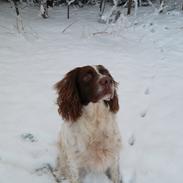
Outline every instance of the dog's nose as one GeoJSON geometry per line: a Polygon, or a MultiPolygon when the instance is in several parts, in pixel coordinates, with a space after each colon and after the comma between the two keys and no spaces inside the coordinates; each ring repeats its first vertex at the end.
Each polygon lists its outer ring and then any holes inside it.
{"type": "Polygon", "coordinates": [[[111,85],[112,83],[112,79],[110,77],[106,76],[104,77],[102,77],[99,81],[99,83],[103,86],[111,85]]]}

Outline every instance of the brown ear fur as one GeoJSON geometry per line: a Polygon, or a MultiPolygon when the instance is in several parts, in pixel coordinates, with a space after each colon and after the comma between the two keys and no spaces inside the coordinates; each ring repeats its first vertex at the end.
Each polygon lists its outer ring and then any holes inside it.
{"type": "Polygon", "coordinates": [[[110,111],[116,113],[118,112],[119,108],[118,96],[116,91],[115,89],[114,96],[110,101],[106,101],[106,104],[110,107],[110,111]]]}
{"type": "Polygon", "coordinates": [[[75,122],[82,114],[82,107],[78,93],[77,87],[76,84],[76,79],[78,71],[78,68],[77,68],[66,74],[66,75],[63,80],[62,80],[55,84],[54,88],[56,89],[58,94],[57,103],[59,107],[58,110],[59,114],[61,115],[64,120],[69,121],[75,122]]]}

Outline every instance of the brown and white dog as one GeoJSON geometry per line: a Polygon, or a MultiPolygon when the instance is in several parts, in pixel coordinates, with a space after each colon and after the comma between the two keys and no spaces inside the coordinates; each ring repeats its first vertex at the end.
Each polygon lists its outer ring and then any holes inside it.
{"type": "Polygon", "coordinates": [[[100,64],[96,66],[85,66],[76,68],[67,73],[62,80],[55,84],[55,88],[58,94],[57,103],[59,107],[58,110],[64,121],[59,138],[58,146],[59,150],[58,163],[58,172],[60,177],[64,177],[72,183],[81,183],[85,175],[89,172],[104,172],[111,179],[113,183],[120,183],[119,162],[119,155],[121,147],[121,138],[118,126],[114,115],[119,111],[118,97],[116,91],[117,83],[106,68],[100,64]]]}

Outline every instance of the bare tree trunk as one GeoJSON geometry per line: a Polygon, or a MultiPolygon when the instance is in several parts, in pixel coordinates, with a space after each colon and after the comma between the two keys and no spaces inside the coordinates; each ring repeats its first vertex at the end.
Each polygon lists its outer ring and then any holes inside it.
{"type": "Polygon", "coordinates": [[[132,0],[128,0],[128,8],[127,15],[130,15],[131,13],[132,4],[132,0]]]}
{"type": "Polygon", "coordinates": [[[20,14],[17,1],[16,0],[12,0],[14,7],[15,7],[16,15],[19,16],[20,14]]]}
{"type": "Polygon", "coordinates": [[[66,0],[67,4],[67,17],[69,20],[70,16],[70,5],[76,0],[66,0]]]}
{"type": "Polygon", "coordinates": [[[164,7],[164,0],[160,0],[160,4],[159,13],[163,13],[164,7]]]}
{"type": "Polygon", "coordinates": [[[138,7],[138,1],[136,0],[134,0],[135,8],[135,16],[136,18],[138,7]]]}
{"type": "Polygon", "coordinates": [[[21,15],[19,9],[18,4],[18,0],[10,0],[10,1],[14,6],[16,13],[16,25],[18,32],[20,32],[24,31],[24,28],[21,15]]]}
{"type": "Polygon", "coordinates": [[[139,8],[142,4],[142,1],[140,0],[138,0],[138,6],[139,8]]]}
{"type": "Polygon", "coordinates": [[[71,18],[70,17],[70,6],[71,5],[67,4],[67,19],[71,18]]]}
{"type": "Polygon", "coordinates": [[[41,16],[44,18],[48,18],[48,9],[47,0],[41,0],[40,8],[41,16]]]}

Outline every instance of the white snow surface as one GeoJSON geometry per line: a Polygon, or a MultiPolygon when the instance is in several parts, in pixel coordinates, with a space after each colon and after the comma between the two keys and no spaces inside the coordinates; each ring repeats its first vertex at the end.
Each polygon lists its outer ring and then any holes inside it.
{"type": "MultiPolygon", "coordinates": [[[[139,8],[136,16],[122,16],[116,24],[108,25],[97,23],[98,7],[86,6],[80,9],[71,7],[70,21],[66,19],[66,7],[55,7],[49,11],[49,19],[42,19],[39,15],[39,8],[25,7],[21,9],[24,27],[24,31],[20,33],[16,30],[16,22],[15,13],[8,3],[0,2],[0,183],[54,183],[55,181],[47,169],[45,164],[49,164],[54,167],[57,153],[56,147],[57,137],[62,121],[57,112],[56,99],[56,94],[52,86],[63,77],[65,73],[77,66],[100,64],[105,65],[119,83],[118,93],[120,100],[120,110],[118,114],[118,119],[123,141],[123,147],[120,161],[123,183],[183,183],[183,177],[183,87],[183,16],[181,12],[175,11],[159,15],[155,13],[153,7],[139,8]],[[69,25],[67,29],[63,31],[69,25]]],[[[89,175],[84,182],[89,183],[105,183],[109,182],[104,175],[89,175]]]]}

